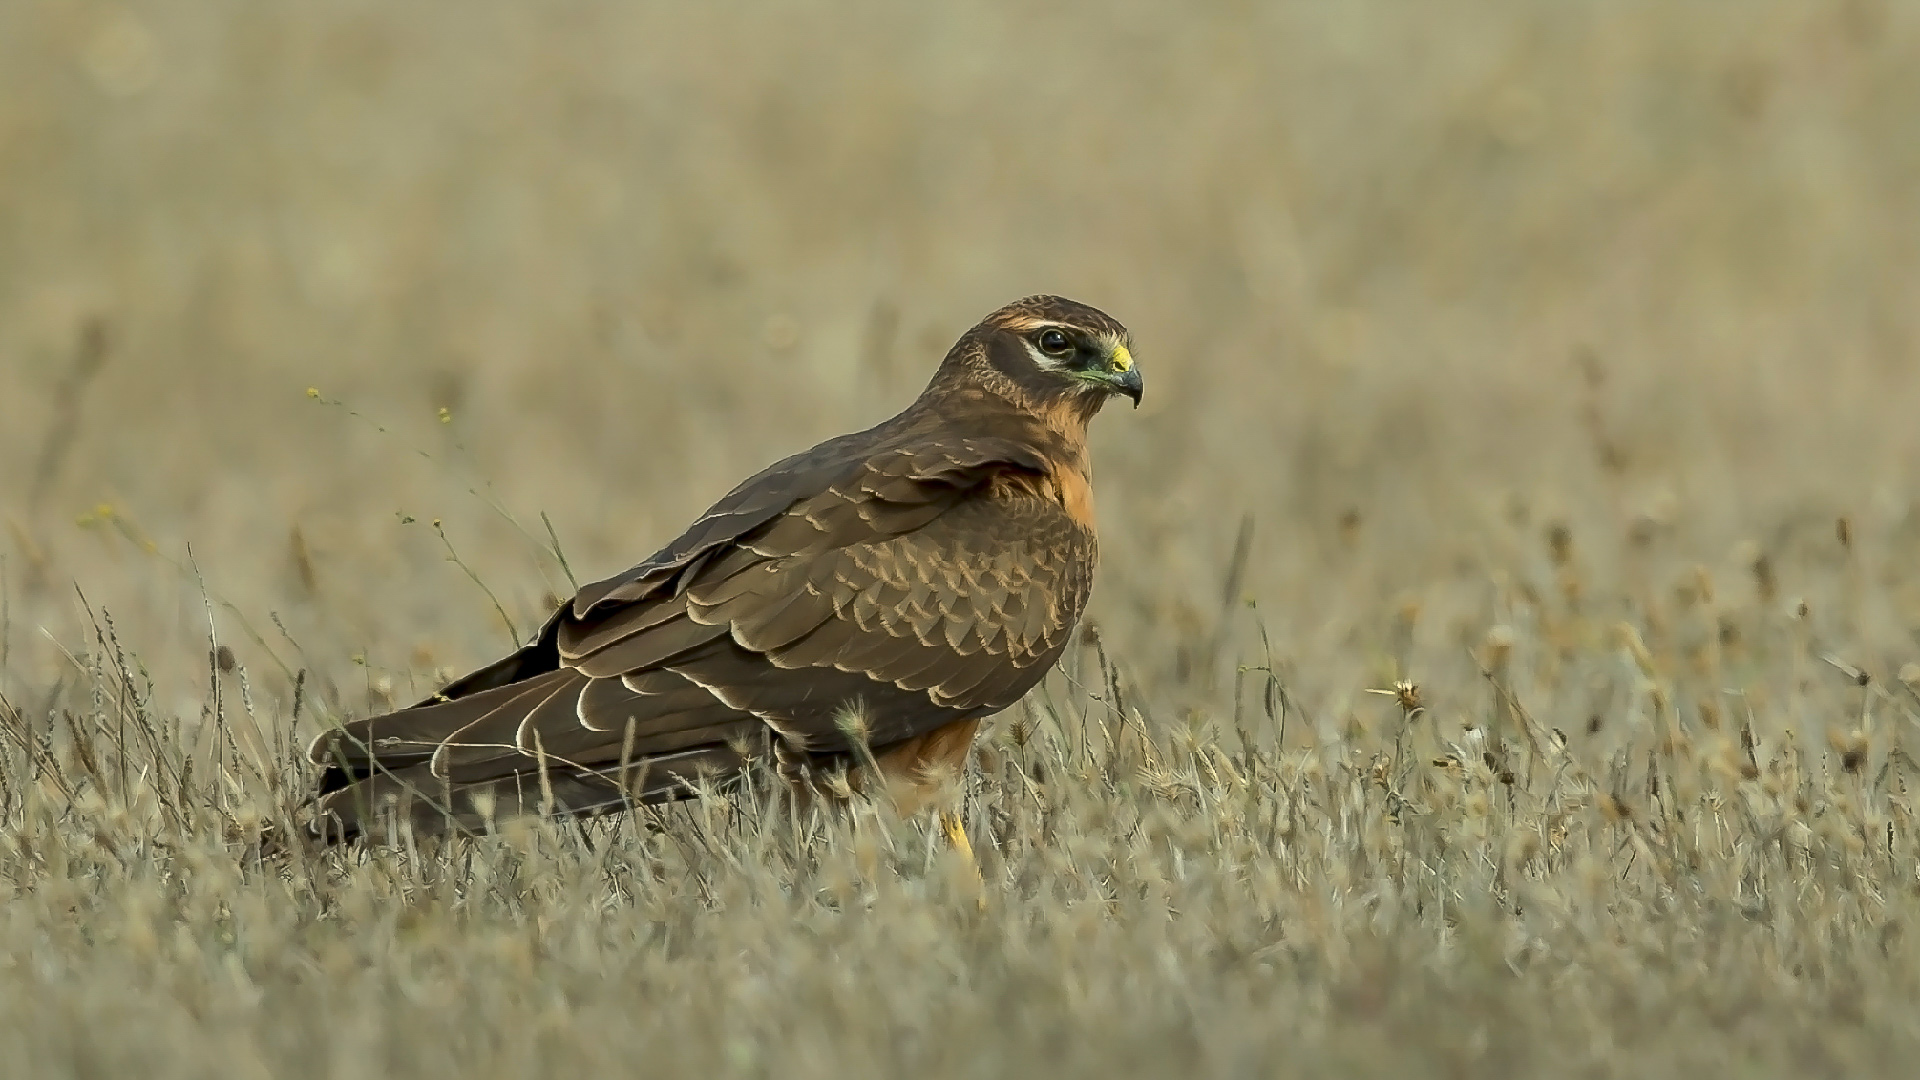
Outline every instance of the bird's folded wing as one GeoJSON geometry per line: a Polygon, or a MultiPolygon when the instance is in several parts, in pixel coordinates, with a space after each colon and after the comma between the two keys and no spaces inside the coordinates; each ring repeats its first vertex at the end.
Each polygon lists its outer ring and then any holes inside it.
{"type": "MultiPolygon", "coordinates": [[[[699,575],[707,562],[778,520],[830,514],[842,506],[871,503],[870,511],[883,516],[891,509],[927,505],[983,483],[992,473],[1007,470],[1043,473],[1048,464],[1026,444],[1005,438],[958,438],[947,441],[925,441],[874,451],[857,445],[858,436],[844,436],[770,467],[732,490],[661,551],[626,572],[581,588],[568,609],[573,619],[590,619],[596,610],[642,600],[673,585],[682,587],[699,575]]],[[[912,528],[911,515],[874,523],[876,530],[912,528]]],[[[777,538],[759,546],[766,551],[779,546],[777,538]]]]}
{"type": "Polygon", "coordinates": [[[547,627],[557,666],[528,678],[347,726],[348,738],[314,751],[320,761],[377,754],[383,763],[426,764],[434,778],[466,784],[528,770],[536,756],[559,768],[593,769],[742,742],[768,727],[811,752],[848,749],[847,709],[861,709],[865,737],[878,746],[1013,702],[1058,654],[1090,588],[1093,537],[1042,498],[987,498],[996,477],[1036,477],[1046,465],[1021,443],[965,438],[948,445],[900,447],[876,453],[801,496],[778,478],[728,497],[673,545],[635,570],[587,589],[547,627]],[[730,537],[711,531],[727,519],[736,525],[730,537]]]}

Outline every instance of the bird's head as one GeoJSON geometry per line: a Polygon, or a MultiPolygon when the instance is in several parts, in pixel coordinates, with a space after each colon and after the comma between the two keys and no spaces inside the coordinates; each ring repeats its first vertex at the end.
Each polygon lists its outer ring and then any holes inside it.
{"type": "Polygon", "coordinates": [[[1043,408],[1060,406],[1089,417],[1112,395],[1125,395],[1138,406],[1143,390],[1142,376],[1131,352],[1130,334],[1122,324],[1092,306],[1056,296],[1041,295],[1019,300],[990,314],[961,341],[950,359],[963,357],[995,383],[1003,379],[1031,404],[1043,408]]]}

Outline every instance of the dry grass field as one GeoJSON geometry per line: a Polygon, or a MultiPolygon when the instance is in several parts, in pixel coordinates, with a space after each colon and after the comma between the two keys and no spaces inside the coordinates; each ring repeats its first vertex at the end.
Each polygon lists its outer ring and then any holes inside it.
{"type": "Polygon", "coordinates": [[[1902,0],[1631,0],[1055,5],[241,2],[147,4],[19,0],[0,5],[0,1067],[5,1077],[1014,1076],[1905,1076],[1920,1046],[1920,139],[1920,5],[1902,0]],[[983,894],[929,823],[874,808],[826,821],[721,798],[638,819],[260,860],[246,838],[298,810],[301,743],[322,725],[408,700],[503,650],[570,586],[637,562],[744,474],[904,405],[954,337],[999,303],[1042,290],[1094,302],[1133,327],[1148,396],[1094,425],[1103,558],[1091,622],[1056,676],[990,727],[965,787],[983,894]]]}

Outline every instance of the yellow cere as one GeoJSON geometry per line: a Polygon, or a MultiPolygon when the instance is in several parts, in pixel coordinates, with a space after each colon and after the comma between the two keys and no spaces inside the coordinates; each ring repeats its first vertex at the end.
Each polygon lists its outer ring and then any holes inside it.
{"type": "Polygon", "coordinates": [[[1113,347],[1111,358],[1111,364],[1114,370],[1124,372],[1131,370],[1133,362],[1130,352],[1125,345],[1116,343],[1113,347]]]}

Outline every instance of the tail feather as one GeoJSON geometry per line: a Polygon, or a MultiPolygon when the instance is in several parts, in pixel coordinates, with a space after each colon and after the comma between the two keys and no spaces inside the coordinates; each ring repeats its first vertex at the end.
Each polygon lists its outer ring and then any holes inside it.
{"type": "Polygon", "coordinates": [[[544,772],[526,771],[472,783],[449,784],[421,766],[382,772],[320,796],[312,830],[327,842],[346,842],[364,835],[389,838],[409,829],[426,835],[453,832],[484,833],[511,819],[532,816],[591,816],[688,797],[706,783],[725,785],[742,776],[747,760],[732,746],[707,746],[629,766],[624,784],[617,765],[597,771],[553,765],[544,772]]]}
{"type": "Polygon", "coordinates": [[[317,793],[324,795],[371,778],[378,773],[425,768],[445,743],[541,689],[555,675],[551,674],[470,693],[449,701],[430,700],[412,708],[355,721],[322,733],[309,747],[309,761],[326,766],[317,793]]]}

